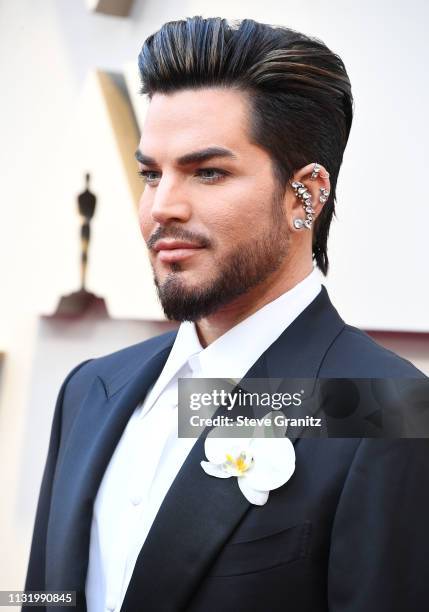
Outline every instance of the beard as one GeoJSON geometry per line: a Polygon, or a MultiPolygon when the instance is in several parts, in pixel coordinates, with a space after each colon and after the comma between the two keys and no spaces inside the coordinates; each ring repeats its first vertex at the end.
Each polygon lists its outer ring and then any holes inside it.
{"type": "Polygon", "coordinates": [[[154,275],[154,280],[160,302],[167,319],[181,322],[186,321],[197,321],[214,313],[219,309],[263,282],[280,267],[289,250],[289,232],[283,208],[283,191],[275,193],[271,202],[271,224],[263,233],[235,244],[233,249],[220,261],[214,260],[213,268],[216,272],[213,278],[197,287],[188,287],[181,277],[181,263],[171,263],[171,271],[161,284],[154,275]]]}

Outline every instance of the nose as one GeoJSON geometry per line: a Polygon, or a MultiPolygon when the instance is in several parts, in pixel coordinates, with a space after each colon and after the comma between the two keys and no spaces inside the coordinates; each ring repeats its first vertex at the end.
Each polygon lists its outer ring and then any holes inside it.
{"type": "Polygon", "coordinates": [[[156,189],[152,202],[151,215],[154,221],[160,224],[165,224],[174,220],[176,221],[185,222],[189,220],[191,215],[191,207],[188,196],[185,191],[184,187],[177,181],[164,175],[156,189]]]}

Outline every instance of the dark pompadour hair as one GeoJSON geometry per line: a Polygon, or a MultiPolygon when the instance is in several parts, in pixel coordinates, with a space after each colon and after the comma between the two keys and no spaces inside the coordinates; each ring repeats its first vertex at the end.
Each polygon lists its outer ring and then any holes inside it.
{"type": "Polygon", "coordinates": [[[313,242],[313,258],[325,276],[328,269],[327,242],[330,224],[335,210],[336,184],[353,117],[353,100],[350,82],[343,61],[321,41],[285,27],[272,26],[247,19],[231,22],[221,18],[204,18],[197,16],[183,20],[168,22],[146,39],[138,58],[142,85],[140,93],[147,94],[150,98],[156,93],[172,93],[183,89],[209,87],[230,87],[247,92],[251,105],[251,140],[268,152],[272,159],[276,178],[284,188],[294,173],[302,167],[314,161],[321,163],[330,173],[331,188],[330,195],[314,225],[313,242]]]}

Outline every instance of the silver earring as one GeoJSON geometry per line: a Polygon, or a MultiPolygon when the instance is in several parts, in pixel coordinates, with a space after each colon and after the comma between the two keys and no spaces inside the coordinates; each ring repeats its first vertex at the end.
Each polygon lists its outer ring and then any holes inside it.
{"type": "MultiPolygon", "coordinates": [[[[315,164],[314,162],[313,170],[310,177],[311,180],[315,180],[318,176],[320,172],[321,168],[320,164],[316,162],[315,164]]],[[[326,172],[326,174],[320,174],[321,177],[327,179],[325,178],[329,178],[329,172],[326,172]]]]}
{"type": "Polygon", "coordinates": [[[324,188],[321,188],[319,189],[321,194],[319,198],[319,200],[323,205],[327,201],[329,196],[329,192],[328,190],[324,188]]]}
{"type": "Polygon", "coordinates": [[[306,214],[305,220],[299,219],[294,219],[294,227],[298,229],[305,227],[308,229],[311,229],[312,223],[314,216],[314,210],[312,206],[311,194],[308,189],[304,184],[298,181],[291,182],[291,185],[295,192],[296,197],[302,201],[303,207],[306,214]]]}
{"type": "Polygon", "coordinates": [[[320,171],[320,165],[317,163],[315,163],[313,169],[313,170],[310,177],[311,180],[315,180],[316,179],[318,174],[320,171]]]}

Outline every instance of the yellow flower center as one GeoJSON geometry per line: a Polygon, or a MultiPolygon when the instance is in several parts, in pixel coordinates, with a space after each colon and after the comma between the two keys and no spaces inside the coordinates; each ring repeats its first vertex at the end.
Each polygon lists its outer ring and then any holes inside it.
{"type": "Polygon", "coordinates": [[[226,456],[226,462],[229,468],[233,471],[239,473],[236,475],[240,475],[247,471],[250,467],[252,462],[252,457],[247,457],[246,452],[242,452],[235,459],[231,454],[227,453],[226,456]]]}

